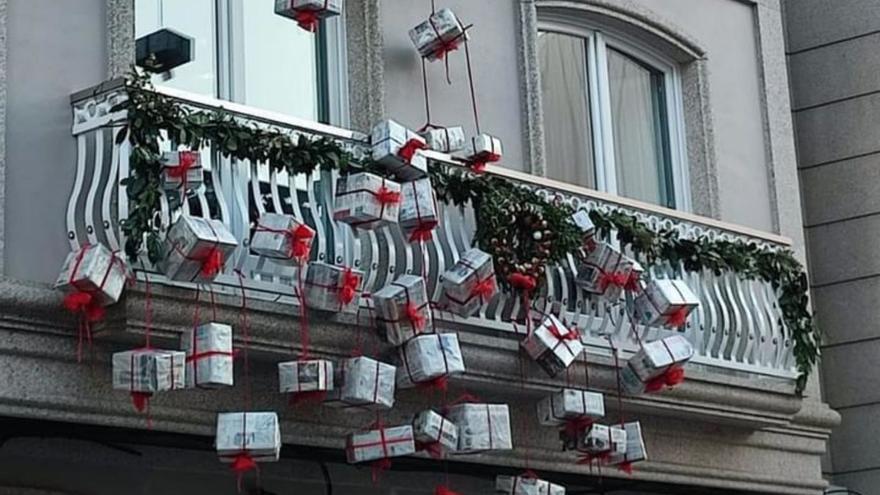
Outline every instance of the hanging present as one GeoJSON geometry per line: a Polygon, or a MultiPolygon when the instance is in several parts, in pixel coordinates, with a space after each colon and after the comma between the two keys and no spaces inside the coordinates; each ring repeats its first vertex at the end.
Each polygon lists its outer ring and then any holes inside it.
{"type": "Polygon", "coordinates": [[[501,140],[493,136],[486,134],[480,134],[472,138],[464,152],[464,161],[468,163],[472,170],[478,173],[484,172],[486,165],[494,163],[500,162],[503,156],[502,145],[501,140]]]}
{"type": "Polygon", "coordinates": [[[583,345],[580,339],[580,332],[575,328],[568,328],[557,318],[553,315],[548,315],[538,327],[520,345],[531,358],[535,360],[551,377],[555,377],[569,367],[583,351],[583,345]]]}
{"type": "Polygon", "coordinates": [[[588,454],[592,458],[596,458],[600,457],[605,458],[612,455],[625,453],[626,449],[626,430],[619,426],[615,425],[610,426],[598,424],[593,424],[583,435],[578,438],[578,442],[576,446],[576,450],[588,454]]]}
{"type": "Polygon", "coordinates": [[[458,447],[458,427],[450,420],[433,410],[425,410],[414,417],[413,428],[417,450],[423,450],[429,452],[433,457],[440,458],[444,452],[454,452],[458,447]]]}
{"type": "Polygon", "coordinates": [[[135,407],[139,410],[143,410],[149,397],[156,393],[160,392],[183,389],[186,383],[185,378],[186,356],[184,352],[153,349],[137,349],[112,354],[112,384],[114,389],[127,391],[131,394],[135,407]]]}
{"type": "Polygon", "coordinates": [[[640,394],[644,392],[657,392],[666,387],[673,387],[684,381],[684,365],[694,356],[694,349],[690,342],[682,335],[674,335],[642,345],[639,351],[629,359],[626,365],[621,371],[621,377],[622,383],[627,392],[633,394],[640,394]]]}
{"type": "Polygon", "coordinates": [[[253,462],[275,462],[279,460],[281,448],[281,436],[278,415],[274,412],[231,412],[218,414],[217,418],[215,444],[218,455],[222,462],[231,463],[241,462],[245,458],[253,462]]]}
{"type": "Polygon", "coordinates": [[[449,270],[444,273],[442,282],[443,288],[441,303],[445,309],[464,317],[468,317],[472,315],[492,299],[497,292],[497,285],[492,256],[478,249],[471,249],[464,253],[460,260],[449,270]]]}
{"type": "Polygon", "coordinates": [[[544,398],[537,405],[539,424],[546,426],[557,426],[564,425],[572,421],[583,420],[598,420],[605,416],[604,398],[601,393],[569,388],[565,388],[544,398]]]}
{"type": "Polygon", "coordinates": [[[364,273],[358,270],[317,262],[312,262],[308,266],[303,287],[306,304],[309,309],[313,309],[333,312],[355,314],[358,309],[362,292],[364,273]]]}
{"type": "Polygon", "coordinates": [[[575,281],[579,287],[591,293],[600,295],[609,301],[615,301],[619,299],[630,281],[630,276],[633,268],[634,262],[607,243],[598,241],[577,266],[577,275],[575,281]]]}
{"type": "Polygon", "coordinates": [[[340,177],[337,184],[333,217],[336,221],[343,222],[360,229],[369,230],[375,230],[398,222],[401,199],[401,186],[396,182],[365,172],[340,177]]]}
{"type": "Polygon", "coordinates": [[[186,388],[193,388],[197,387],[210,389],[233,385],[233,332],[231,326],[219,323],[211,322],[187,329],[181,337],[181,347],[186,355],[186,388]]]}
{"type": "Polygon", "coordinates": [[[280,393],[305,394],[319,393],[326,396],[326,392],[333,391],[334,365],[330,360],[301,360],[279,363],[278,368],[280,389],[280,393]]]}
{"type": "Polygon", "coordinates": [[[424,178],[401,184],[402,194],[398,220],[402,232],[410,242],[427,241],[432,239],[434,230],[439,222],[439,211],[435,191],[429,178],[424,178]]]}
{"type": "Polygon", "coordinates": [[[315,231],[307,225],[298,221],[294,216],[285,214],[265,213],[260,218],[251,238],[250,249],[253,253],[270,259],[277,263],[285,265],[300,265],[308,261],[313,241],[315,237],[315,231]]]}
{"type": "Polygon", "coordinates": [[[451,153],[463,150],[467,143],[465,133],[463,128],[459,126],[452,127],[430,128],[419,133],[422,138],[426,141],[427,148],[442,153],[451,153]]]}
{"type": "Polygon", "coordinates": [[[566,490],[564,487],[536,477],[532,472],[527,474],[519,476],[496,476],[496,492],[508,495],[566,495],[566,490]]]}
{"type": "Polygon", "coordinates": [[[55,287],[69,294],[87,294],[90,303],[99,306],[105,306],[118,302],[129,276],[128,264],[121,258],[102,245],[98,244],[87,244],[74,251],[70,252],[66,258],[56,282],[55,287]]]}
{"type": "Polygon", "coordinates": [[[410,38],[421,56],[431,61],[439,60],[445,58],[448,53],[457,49],[467,38],[466,28],[451,9],[443,8],[432,14],[429,19],[421,23],[409,31],[410,38]]]}
{"type": "Polygon", "coordinates": [[[175,190],[180,189],[185,190],[195,190],[202,186],[204,179],[204,174],[200,151],[176,151],[164,152],[162,156],[162,176],[163,186],[167,189],[175,190]]]}
{"type": "Polygon", "coordinates": [[[395,390],[396,367],[367,357],[356,357],[344,360],[335,370],[333,389],[328,392],[326,405],[333,407],[356,407],[368,409],[389,409],[393,407],[395,390]]]}
{"type": "Polygon", "coordinates": [[[464,403],[452,406],[446,415],[448,419],[455,423],[459,431],[459,445],[456,453],[466,454],[475,453],[491,450],[512,450],[512,443],[509,410],[507,404],[464,403]]]}
{"type": "Polygon", "coordinates": [[[417,133],[392,120],[385,120],[373,127],[371,136],[372,158],[390,173],[395,174],[397,178],[403,181],[409,181],[427,177],[427,158],[422,152],[427,146],[425,140],[417,133]]]}
{"type": "Polygon", "coordinates": [[[275,5],[275,13],[284,17],[292,19],[298,23],[300,27],[310,32],[316,32],[320,21],[324,19],[340,15],[343,10],[343,0],[276,0],[275,5]]]}
{"type": "Polygon", "coordinates": [[[671,328],[679,328],[685,325],[691,312],[700,305],[700,301],[683,280],[655,279],[648,283],[642,292],[636,298],[634,304],[634,315],[639,322],[648,326],[655,326],[659,325],[671,328]]]}
{"type": "Polygon", "coordinates": [[[210,283],[221,273],[226,262],[236,249],[238,242],[223,223],[217,220],[182,215],[169,229],[165,242],[165,256],[158,266],[170,280],[202,283],[210,283]]]}
{"type": "Polygon", "coordinates": [[[445,389],[448,378],[465,372],[465,366],[457,334],[451,333],[438,333],[414,337],[401,347],[400,352],[402,365],[399,369],[397,380],[398,388],[408,388],[419,386],[433,387],[445,389]]]}
{"type": "Polygon", "coordinates": [[[414,336],[434,332],[434,326],[426,288],[425,281],[422,277],[411,275],[404,275],[372,295],[379,329],[384,331],[387,341],[397,346],[401,345],[414,336]]]}
{"type": "Polygon", "coordinates": [[[349,463],[357,463],[382,460],[415,454],[416,450],[413,429],[410,425],[391,427],[384,427],[376,424],[376,428],[368,431],[350,434],[346,442],[346,455],[349,463]]]}
{"type": "Polygon", "coordinates": [[[630,472],[632,463],[647,461],[647,454],[640,424],[639,422],[630,422],[623,425],[626,435],[626,447],[625,452],[621,453],[617,452],[610,454],[606,460],[606,464],[617,466],[622,470],[626,472],[630,472]]]}

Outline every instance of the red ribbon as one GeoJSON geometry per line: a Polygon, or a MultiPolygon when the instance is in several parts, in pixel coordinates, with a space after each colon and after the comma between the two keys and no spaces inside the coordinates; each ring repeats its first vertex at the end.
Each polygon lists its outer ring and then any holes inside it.
{"type": "Polygon", "coordinates": [[[567,333],[563,334],[562,332],[555,323],[553,323],[547,327],[550,334],[558,340],[563,341],[575,341],[579,340],[579,333],[574,329],[567,329],[567,333]]]}
{"type": "Polygon", "coordinates": [[[301,262],[306,259],[307,259],[310,253],[312,241],[315,235],[315,232],[305,224],[301,224],[295,228],[290,229],[286,234],[291,238],[291,242],[290,257],[301,262]]]}
{"type": "Polygon", "coordinates": [[[252,470],[259,470],[258,466],[254,459],[246,452],[241,452],[234,457],[232,462],[230,468],[237,476],[238,489],[239,493],[242,491],[242,481],[244,474],[252,470]]]}
{"type": "Polygon", "coordinates": [[[501,155],[494,153],[486,153],[478,156],[478,157],[468,161],[468,164],[472,172],[479,174],[485,173],[487,165],[490,163],[496,163],[501,161],[501,155]]]}
{"type": "Polygon", "coordinates": [[[130,393],[133,406],[137,411],[142,413],[147,409],[149,405],[149,401],[152,395],[151,393],[143,392],[139,392],[133,391],[130,393]]]}
{"type": "Polygon", "coordinates": [[[411,163],[412,159],[415,155],[417,151],[426,149],[426,144],[422,140],[415,138],[411,138],[400,148],[397,154],[401,158],[407,163],[411,163]]]}
{"type": "Polygon", "coordinates": [[[418,306],[413,303],[408,303],[406,309],[407,318],[409,319],[416,331],[416,333],[424,329],[427,322],[427,318],[423,313],[422,308],[418,306]]]}
{"type": "Polygon", "coordinates": [[[527,292],[531,292],[535,290],[537,286],[537,280],[533,277],[520,273],[513,273],[508,278],[509,283],[515,288],[520,289],[527,292]]]}
{"type": "Polygon", "coordinates": [[[458,492],[456,492],[451,489],[447,486],[443,485],[438,485],[435,489],[434,495],[462,495],[458,492]]]}
{"type": "Polygon", "coordinates": [[[214,278],[224,266],[223,253],[215,247],[201,260],[201,267],[200,271],[203,276],[207,278],[214,278]]]}
{"type": "Polygon", "coordinates": [[[442,444],[438,441],[435,442],[425,443],[416,442],[416,450],[420,452],[427,452],[432,458],[437,459],[442,459],[443,455],[443,448],[442,444]]]}
{"type": "Polygon", "coordinates": [[[672,388],[684,382],[685,380],[685,370],[680,366],[672,366],[661,375],[652,379],[645,384],[645,391],[648,393],[653,393],[661,391],[665,387],[672,388]]]}
{"type": "Polygon", "coordinates": [[[603,271],[599,278],[598,289],[603,292],[610,286],[614,286],[622,288],[626,287],[630,279],[628,274],[620,272],[605,272],[603,271]]]}
{"type": "Polygon", "coordinates": [[[617,465],[617,469],[620,471],[625,473],[629,475],[632,475],[634,470],[633,468],[633,464],[630,462],[624,462],[617,465]]]}
{"type": "Polygon", "coordinates": [[[401,200],[401,196],[400,192],[394,191],[384,185],[375,193],[375,197],[378,203],[384,207],[385,206],[399,204],[401,200]]]}
{"type": "Polygon", "coordinates": [[[301,9],[297,10],[294,18],[300,27],[312,33],[316,32],[319,25],[320,17],[319,13],[326,11],[328,7],[329,0],[325,0],[323,7],[318,9],[311,8],[301,9]]]}
{"type": "Polygon", "coordinates": [[[490,276],[476,284],[471,293],[471,297],[479,297],[482,303],[484,303],[494,295],[496,289],[494,277],[490,276]]]}
{"type": "Polygon", "coordinates": [[[351,268],[347,268],[343,274],[339,288],[339,300],[343,306],[350,304],[354,299],[361,279],[358,275],[354,274],[351,268]]]}
{"type": "Polygon", "coordinates": [[[667,325],[673,328],[680,328],[686,324],[689,312],[687,307],[681,307],[674,312],[666,318],[667,325]]]}
{"type": "Polygon", "coordinates": [[[421,225],[413,231],[409,238],[410,242],[425,242],[430,241],[433,237],[433,232],[438,222],[426,222],[421,225]]]}
{"type": "Polygon", "coordinates": [[[640,281],[640,276],[639,272],[631,271],[629,275],[626,283],[624,289],[631,292],[638,292],[641,290],[640,281]]]}

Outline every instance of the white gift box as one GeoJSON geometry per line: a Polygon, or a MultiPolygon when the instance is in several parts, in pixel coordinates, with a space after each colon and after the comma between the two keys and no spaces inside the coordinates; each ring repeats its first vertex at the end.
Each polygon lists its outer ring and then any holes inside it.
{"type": "Polygon", "coordinates": [[[66,292],[84,292],[92,295],[100,305],[108,305],[118,302],[129,276],[128,266],[124,260],[102,245],[98,244],[87,244],[68,254],[54,286],[66,292]]]}
{"type": "Polygon", "coordinates": [[[682,326],[691,312],[699,306],[700,301],[683,280],[655,279],[648,283],[642,292],[634,301],[634,314],[637,320],[646,325],[660,325],[672,327],[682,326]]]}
{"type": "Polygon", "coordinates": [[[203,283],[212,282],[222,269],[224,264],[234,252],[238,244],[236,239],[221,221],[183,215],[169,229],[165,242],[165,256],[158,266],[170,280],[203,283]],[[216,273],[203,269],[205,265],[213,262],[216,256],[221,268],[216,273]]]}
{"type": "Polygon", "coordinates": [[[368,409],[389,409],[393,407],[396,384],[396,367],[367,357],[357,357],[344,360],[335,370],[333,390],[329,391],[326,404],[332,407],[358,407],[368,409]]]}
{"type": "Polygon", "coordinates": [[[201,153],[197,151],[172,151],[162,153],[162,178],[163,184],[166,189],[176,189],[184,187],[189,190],[192,189],[197,189],[202,186],[204,180],[201,153]]]}
{"type": "Polygon", "coordinates": [[[153,349],[138,349],[114,353],[112,357],[112,380],[114,389],[150,394],[158,392],[182,389],[185,387],[185,368],[186,356],[185,352],[153,349]]]}
{"type": "Polygon", "coordinates": [[[684,365],[694,356],[694,349],[691,343],[682,335],[672,335],[661,339],[644,344],[637,353],[628,360],[627,367],[631,368],[642,381],[647,381],[663,374],[671,367],[684,365]]]}
{"type": "Polygon", "coordinates": [[[280,460],[281,438],[278,416],[275,412],[235,412],[233,413],[218,413],[217,420],[215,444],[218,455],[223,462],[232,463],[240,454],[247,454],[256,462],[274,462],[280,460]]]}
{"type": "Polygon", "coordinates": [[[271,259],[277,263],[285,265],[298,265],[308,259],[315,233],[313,229],[301,222],[291,215],[272,213],[265,213],[260,218],[251,238],[250,245],[250,250],[257,255],[271,259]]]}
{"type": "Polygon", "coordinates": [[[227,386],[233,386],[233,332],[231,326],[225,324],[210,322],[194,328],[188,328],[181,336],[181,348],[186,354],[186,388],[217,388],[227,386]]]}
{"type": "Polygon", "coordinates": [[[565,495],[567,490],[563,487],[542,479],[531,476],[496,476],[496,492],[508,495],[565,495]]]}
{"type": "Polygon", "coordinates": [[[326,360],[301,360],[297,361],[283,362],[278,364],[280,391],[282,393],[325,392],[333,389],[334,366],[333,362],[326,360]]]}
{"type": "Polygon", "coordinates": [[[416,450],[412,425],[401,426],[376,429],[352,434],[348,436],[346,444],[346,455],[349,463],[358,463],[386,459],[414,454],[416,450]]]}
{"type": "Polygon", "coordinates": [[[362,172],[340,177],[337,183],[333,217],[337,221],[342,222],[363,230],[375,230],[398,222],[401,197],[401,187],[398,183],[367,172],[362,172]]]}
{"type": "Polygon", "coordinates": [[[595,234],[596,228],[587,210],[579,209],[571,217],[573,224],[582,232],[584,238],[590,238],[595,234]]]}
{"type": "Polygon", "coordinates": [[[580,334],[576,328],[567,328],[555,315],[548,315],[536,329],[521,344],[522,348],[553,378],[570,366],[583,351],[583,345],[580,339],[580,334]]]}
{"type": "Polygon", "coordinates": [[[308,308],[332,312],[353,314],[357,312],[362,294],[364,276],[363,272],[349,268],[318,262],[312,262],[308,266],[304,283],[305,300],[308,308]],[[353,296],[349,301],[348,296],[353,296]]]}
{"type": "Polygon", "coordinates": [[[569,421],[587,418],[595,420],[605,416],[604,396],[600,393],[568,388],[564,388],[560,391],[543,398],[537,405],[539,424],[547,426],[555,426],[562,425],[569,421]]]}
{"type": "Polygon", "coordinates": [[[450,420],[438,413],[432,410],[425,410],[414,417],[413,424],[414,437],[417,443],[424,446],[433,445],[438,445],[446,451],[455,451],[458,447],[458,427],[450,420]]]}
{"type": "Polygon", "coordinates": [[[647,454],[640,424],[639,422],[624,423],[624,429],[626,433],[626,448],[624,453],[615,452],[608,457],[607,463],[611,465],[616,465],[624,463],[633,463],[647,460],[647,454]]]}
{"type": "Polygon", "coordinates": [[[509,410],[507,404],[482,404],[469,403],[452,406],[446,417],[458,426],[459,436],[459,445],[456,452],[464,454],[473,453],[490,450],[512,450],[512,443],[509,410]]]}
{"type": "Polygon", "coordinates": [[[431,15],[428,20],[421,23],[409,31],[410,38],[422,57],[432,61],[444,58],[448,52],[454,50],[465,41],[467,36],[465,27],[451,9],[443,8],[431,15]]]}
{"type": "Polygon", "coordinates": [[[394,345],[401,345],[411,338],[420,334],[433,332],[434,326],[424,278],[412,275],[404,275],[372,295],[379,329],[385,331],[386,339],[394,345]]]}
{"type": "Polygon", "coordinates": [[[583,437],[582,443],[579,447],[579,450],[595,455],[608,453],[609,455],[622,454],[626,452],[627,437],[624,429],[619,426],[609,426],[598,424],[593,424],[583,437]]]}
{"type": "Polygon", "coordinates": [[[596,242],[593,249],[588,253],[585,258],[577,267],[577,276],[575,281],[578,286],[588,292],[601,295],[607,299],[613,301],[620,298],[632,272],[634,262],[607,243],[603,242],[596,242]]]}
{"type": "Polygon", "coordinates": [[[295,20],[301,24],[305,29],[311,29],[311,26],[304,20],[303,15],[314,15],[318,20],[340,15],[343,9],[343,0],[275,0],[275,13],[282,16],[295,20]]]}
{"type": "Polygon", "coordinates": [[[425,140],[417,133],[392,120],[385,120],[374,126],[371,136],[372,150],[372,158],[389,172],[395,174],[401,181],[409,181],[427,177],[427,157],[420,151],[426,147],[425,140]],[[408,152],[413,156],[406,156],[408,152]]]}
{"type": "Polygon", "coordinates": [[[500,139],[487,134],[481,134],[471,138],[464,152],[465,161],[472,162],[491,163],[500,161],[503,156],[503,152],[502,143],[500,139]]]}
{"type": "Polygon", "coordinates": [[[435,151],[445,153],[451,153],[462,150],[466,145],[466,136],[463,128],[458,126],[453,127],[448,127],[427,129],[419,134],[425,139],[428,148],[435,151]]]}
{"type": "Polygon", "coordinates": [[[400,388],[410,388],[422,384],[429,384],[435,380],[465,373],[465,366],[457,334],[449,333],[437,333],[418,336],[408,341],[400,350],[402,365],[399,370],[397,383],[400,388]]]}
{"type": "Polygon", "coordinates": [[[471,249],[464,253],[461,259],[449,270],[444,273],[442,282],[443,286],[442,303],[448,310],[461,316],[467,317],[472,315],[491,299],[497,291],[497,285],[492,256],[478,249],[471,249]]]}
{"type": "Polygon", "coordinates": [[[439,222],[439,211],[435,192],[429,177],[408,182],[401,185],[402,194],[398,220],[401,230],[410,241],[431,239],[432,232],[439,222]]]}

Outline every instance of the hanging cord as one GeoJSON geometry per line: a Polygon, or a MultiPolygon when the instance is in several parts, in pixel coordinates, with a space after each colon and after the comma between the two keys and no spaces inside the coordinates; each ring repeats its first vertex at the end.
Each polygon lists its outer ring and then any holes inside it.
{"type": "Polygon", "coordinates": [[[427,64],[426,60],[423,56],[421,60],[422,66],[422,71],[423,83],[425,106],[426,122],[421,130],[427,130],[433,127],[431,113],[428,79],[427,74],[427,64]]]}
{"type": "Polygon", "coordinates": [[[467,68],[471,97],[475,122],[475,126],[477,134],[481,134],[480,124],[475,89],[475,85],[471,59],[469,47],[469,42],[467,36],[464,36],[464,42],[467,68]]]}
{"type": "Polygon", "coordinates": [[[244,274],[236,268],[235,272],[239,279],[239,284],[242,298],[239,317],[244,339],[244,346],[242,350],[245,383],[244,392],[245,411],[248,412],[252,409],[252,395],[250,375],[249,355],[250,335],[247,300],[244,278],[244,274]]]}

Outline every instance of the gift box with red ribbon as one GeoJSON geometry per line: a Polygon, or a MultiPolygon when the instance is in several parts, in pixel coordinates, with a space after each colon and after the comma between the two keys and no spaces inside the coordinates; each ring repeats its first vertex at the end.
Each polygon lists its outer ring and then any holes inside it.
{"type": "Polygon", "coordinates": [[[165,240],[165,258],[158,263],[161,270],[170,280],[202,283],[212,282],[222,271],[226,262],[238,246],[236,239],[222,221],[183,215],[170,227],[165,240]]]}
{"type": "Polygon", "coordinates": [[[372,158],[389,172],[395,174],[397,178],[403,181],[409,181],[426,177],[428,168],[426,156],[421,152],[428,147],[425,140],[417,133],[392,120],[385,120],[373,127],[371,136],[372,158]]]}
{"type": "Polygon", "coordinates": [[[315,237],[315,230],[290,215],[273,213],[265,213],[260,218],[253,232],[250,242],[250,249],[253,253],[270,259],[277,263],[285,265],[300,265],[309,259],[312,243],[315,237]]]}
{"type": "Polygon", "coordinates": [[[413,421],[413,428],[417,450],[422,450],[429,451],[434,457],[441,457],[443,452],[450,452],[455,451],[458,447],[458,427],[450,420],[433,410],[425,410],[416,415],[413,421]]]}
{"type": "Polygon", "coordinates": [[[67,292],[71,298],[73,294],[84,294],[90,305],[105,306],[118,302],[129,276],[128,266],[123,259],[102,245],[98,244],[87,244],[68,254],[56,282],[55,287],[67,292]]]}
{"type": "Polygon", "coordinates": [[[467,142],[465,132],[463,128],[459,126],[453,127],[441,127],[437,128],[433,127],[420,132],[419,134],[424,138],[428,149],[443,153],[453,153],[461,150],[465,147],[467,142]]]}
{"type": "Polygon", "coordinates": [[[579,331],[575,328],[567,328],[555,315],[547,315],[540,325],[526,339],[522,341],[521,346],[531,358],[535,360],[551,377],[555,377],[571,365],[584,349],[580,337],[579,331]]]}
{"type": "Polygon", "coordinates": [[[446,386],[446,380],[450,377],[464,373],[466,369],[461,351],[457,334],[451,333],[438,333],[427,335],[423,335],[412,338],[400,348],[401,365],[398,370],[397,385],[401,388],[411,388],[417,386],[433,386],[444,390],[446,386]]]}
{"type": "Polygon", "coordinates": [[[328,392],[326,404],[331,407],[354,407],[368,409],[389,409],[393,407],[395,399],[396,379],[396,367],[370,358],[361,356],[344,360],[335,368],[333,389],[328,392]]]}
{"type": "Polygon", "coordinates": [[[352,434],[348,436],[346,443],[346,455],[349,463],[357,463],[387,459],[415,454],[416,450],[413,429],[410,425],[391,427],[384,427],[377,425],[376,429],[352,434]]]}
{"type": "Polygon", "coordinates": [[[203,185],[203,169],[201,157],[201,153],[197,151],[172,151],[170,152],[164,152],[162,156],[162,178],[163,184],[166,189],[182,189],[186,190],[197,189],[203,185]]]}
{"type": "Polygon", "coordinates": [[[455,405],[449,408],[446,417],[458,426],[459,436],[459,446],[455,453],[460,454],[469,454],[492,450],[509,450],[513,449],[512,442],[509,409],[505,404],[465,403],[455,405]]]}
{"type": "Polygon", "coordinates": [[[463,152],[463,158],[472,168],[475,172],[482,172],[488,164],[500,162],[503,156],[502,142],[499,138],[486,134],[481,134],[471,138],[470,142],[463,152]]]}
{"type": "Polygon", "coordinates": [[[186,383],[185,375],[186,353],[179,351],[152,349],[136,349],[112,354],[112,378],[113,388],[139,394],[153,394],[159,392],[183,389],[186,383]]]}
{"type": "Polygon", "coordinates": [[[281,436],[278,415],[274,412],[232,412],[218,414],[216,429],[215,444],[218,455],[223,462],[232,463],[240,462],[243,457],[252,462],[274,462],[279,460],[281,448],[281,436]]]}
{"type": "Polygon", "coordinates": [[[603,242],[597,242],[592,245],[592,249],[585,253],[584,259],[577,265],[577,275],[575,281],[579,287],[591,293],[601,295],[608,300],[615,301],[619,299],[625,290],[632,284],[631,279],[634,262],[607,243],[603,242]]]}
{"type": "Polygon", "coordinates": [[[576,450],[595,456],[608,456],[625,453],[626,449],[626,430],[617,425],[610,426],[599,424],[593,424],[590,428],[583,433],[577,440],[576,450]]]}
{"type": "Polygon", "coordinates": [[[395,182],[370,173],[362,172],[340,177],[337,184],[333,216],[336,221],[342,222],[363,230],[375,230],[398,222],[401,199],[401,185],[395,182]]]}
{"type": "Polygon", "coordinates": [[[608,456],[606,463],[610,465],[622,466],[622,469],[627,470],[632,463],[639,462],[647,460],[647,454],[641,427],[639,422],[630,422],[623,425],[626,435],[626,447],[624,453],[615,452],[608,456]]]}
{"type": "Polygon", "coordinates": [[[565,388],[544,398],[537,405],[539,424],[546,426],[555,426],[564,425],[570,422],[580,420],[598,420],[605,416],[604,398],[601,393],[569,388],[565,388]]]}
{"type": "Polygon", "coordinates": [[[340,15],[343,10],[343,0],[275,0],[275,13],[294,20],[304,29],[311,32],[315,32],[320,21],[327,18],[340,15]]]}
{"type": "Polygon", "coordinates": [[[442,282],[443,288],[441,303],[444,308],[463,317],[471,316],[482,306],[490,301],[498,291],[492,256],[478,249],[470,249],[464,253],[460,260],[449,270],[444,273],[442,282]]]}
{"type": "Polygon", "coordinates": [[[637,320],[644,325],[653,326],[659,325],[671,328],[678,328],[684,326],[690,313],[700,305],[699,299],[684,281],[680,280],[660,279],[654,279],[649,282],[634,301],[634,314],[637,320]]]}
{"type": "Polygon", "coordinates": [[[303,287],[307,308],[333,312],[353,314],[357,312],[362,294],[364,276],[363,272],[346,267],[339,266],[318,262],[312,262],[308,266],[303,287]]]}
{"type": "Polygon", "coordinates": [[[682,335],[676,334],[642,345],[639,351],[629,359],[626,365],[621,372],[622,383],[627,392],[633,394],[639,394],[645,392],[657,392],[666,387],[673,387],[681,383],[684,379],[684,366],[693,356],[695,351],[691,343],[682,335]]]}
{"type": "Polygon", "coordinates": [[[412,242],[432,240],[434,230],[439,222],[439,210],[435,192],[430,179],[424,178],[401,184],[402,194],[398,220],[401,230],[407,239],[412,242]]]}
{"type": "Polygon", "coordinates": [[[529,474],[518,476],[496,476],[496,492],[508,495],[566,495],[566,490],[564,487],[539,478],[533,474],[529,474]]]}
{"type": "Polygon", "coordinates": [[[295,394],[317,392],[328,392],[333,389],[334,369],[333,361],[318,359],[314,360],[302,360],[278,363],[280,393],[291,393],[295,394]]]}
{"type": "Polygon", "coordinates": [[[443,8],[432,14],[428,19],[410,30],[409,35],[413,43],[422,57],[432,61],[443,59],[448,53],[457,49],[467,38],[466,28],[452,10],[448,8],[443,8]]]}
{"type": "Polygon", "coordinates": [[[432,333],[434,329],[433,321],[424,278],[412,275],[403,275],[377,292],[372,295],[379,329],[384,331],[387,341],[395,345],[401,345],[411,338],[419,334],[432,333]]]}
{"type": "Polygon", "coordinates": [[[210,322],[188,329],[181,336],[181,348],[186,354],[186,388],[193,388],[197,387],[210,389],[233,385],[233,334],[232,327],[226,324],[210,322]]]}

